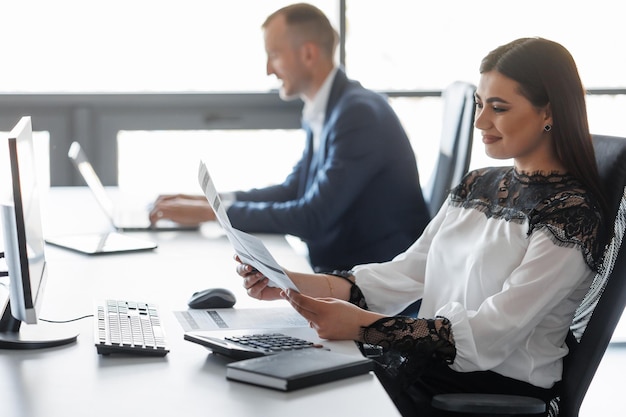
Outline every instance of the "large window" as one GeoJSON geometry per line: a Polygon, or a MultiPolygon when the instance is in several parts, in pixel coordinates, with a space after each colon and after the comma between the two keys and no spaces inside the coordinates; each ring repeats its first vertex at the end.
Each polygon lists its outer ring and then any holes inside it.
{"type": "MultiPolygon", "coordinates": [[[[18,1],[3,1],[0,8],[4,63],[0,79],[0,92],[206,92],[229,91],[265,91],[276,87],[276,81],[266,76],[261,25],[268,14],[291,2],[283,0],[231,0],[227,1],[193,0],[164,1],[158,0],[110,0],[103,2],[76,0],[22,0],[18,1]]],[[[338,22],[338,0],[313,1],[335,22],[338,22]]]]}
{"type": "Polygon", "coordinates": [[[210,170],[216,186],[223,191],[266,186],[282,182],[294,163],[301,156],[305,138],[304,132],[300,130],[257,130],[253,131],[213,130],[211,131],[158,131],[154,132],[126,131],[120,132],[118,138],[120,187],[130,190],[141,190],[151,194],[160,193],[200,193],[197,176],[200,158],[206,163],[210,170]],[[137,169],[137,160],[141,160],[141,169],[137,169]],[[148,149],[149,158],[145,156],[148,149]]]}
{"type": "MultiPolygon", "coordinates": [[[[171,2],[148,0],[93,2],[81,0],[22,0],[2,3],[3,64],[0,91],[49,92],[75,92],[264,91],[276,87],[276,81],[265,76],[265,56],[260,26],[267,15],[279,7],[292,2],[283,0],[232,0],[228,1],[182,0],[171,2]]],[[[346,64],[349,74],[371,88],[379,90],[439,90],[456,78],[476,82],[479,59],[496,46],[521,36],[542,36],[563,43],[576,58],[582,78],[588,88],[626,87],[626,62],[623,58],[626,29],[618,3],[613,0],[528,0],[522,3],[482,0],[471,2],[464,0],[433,1],[399,0],[346,0],[346,64]]],[[[340,0],[310,0],[325,12],[338,29],[340,20],[340,0]]]]}
{"type": "Polygon", "coordinates": [[[626,60],[621,52],[626,45],[626,26],[617,2],[610,0],[529,0],[522,2],[509,2],[498,0],[480,0],[476,1],[456,0],[438,1],[390,0],[383,2],[375,0],[348,0],[346,10],[348,26],[346,42],[346,63],[352,76],[363,81],[369,87],[381,90],[441,89],[455,78],[477,83],[480,60],[492,49],[519,37],[541,36],[561,43],[571,52],[577,63],[581,76],[587,88],[626,87],[626,60]]]}

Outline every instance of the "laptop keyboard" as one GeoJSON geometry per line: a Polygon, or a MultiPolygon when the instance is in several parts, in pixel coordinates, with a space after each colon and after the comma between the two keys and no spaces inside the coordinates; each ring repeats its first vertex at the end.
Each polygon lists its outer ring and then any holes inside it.
{"type": "Polygon", "coordinates": [[[161,322],[158,309],[155,304],[122,300],[107,300],[100,305],[96,306],[95,335],[95,344],[98,354],[106,355],[114,353],[123,353],[136,355],[157,356],[165,356],[169,351],[166,342],[165,332],[161,322]]]}

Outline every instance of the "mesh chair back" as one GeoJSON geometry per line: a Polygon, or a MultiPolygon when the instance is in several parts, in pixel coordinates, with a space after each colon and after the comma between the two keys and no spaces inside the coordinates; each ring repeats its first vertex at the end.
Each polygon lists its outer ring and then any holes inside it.
{"type": "Polygon", "coordinates": [[[605,187],[610,212],[615,213],[615,217],[607,222],[614,221],[613,234],[606,249],[603,271],[596,275],[588,293],[577,310],[571,328],[571,333],[568,342],[569,353],[565,359],[561,401],[555,401],[550,405],[555,416],[577,417],[582,402],[622,314],[626,300],[626,245],[622,245],[626,226],[626,138],[594,135],[593,139],[599,173],[605,187]]]}

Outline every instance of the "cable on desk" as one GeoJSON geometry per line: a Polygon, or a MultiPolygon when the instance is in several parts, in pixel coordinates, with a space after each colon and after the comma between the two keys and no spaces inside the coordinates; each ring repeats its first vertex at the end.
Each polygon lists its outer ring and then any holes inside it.
{"type": "MultiPolygon", "coordinates": [[[[50,320],[42,318],[38,319],[45,322],[54,323],[65,323],[72,322],[95,316],[92,314],[88,314],[90,315],[87,315],[76,318],[65,320],[50,320]]],[[[8,271],[0,271],[0,277],[4,277],[8,276],[8,271]]],[[[0,258],[4,258],[4,252],[0,251],[0,258]]],[[[9,286],[5,283],[0,283],[0,285],[2,285],[7,287],[9,286]]]]}
{"type": "MultiPolygon", "coordinates": [[[[37,319],[44,322],[59,324],[72,322],[81,320],[87,318],[94,317],[94,314],[88,314],[90,315],[86,315],[79,317],[66,320],[52,320],[41,318],[37,319]]],[[[8,288],[8,283],[0,282],[0,286],[3,286],[8,288]]],[[[0,275],[1,273],[3,271],[0,271],[0,275]]]]}
{"type": "Polygon", "coordinates": [[[88,315],[86,315],[79,317],[75,318],[66,320],[52,320],[41,318],[39,318],[40,321],[44,321],[45,322],[59,324],[63,323],[67,323],[81,320],[87,318],[94,317],[93,313],[88,315]]]}

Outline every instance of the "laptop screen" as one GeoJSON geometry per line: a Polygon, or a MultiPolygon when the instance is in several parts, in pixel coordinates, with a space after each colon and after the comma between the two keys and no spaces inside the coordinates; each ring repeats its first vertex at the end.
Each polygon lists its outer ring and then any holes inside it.
{"type": "Polygon", "coordinates": [[[114,220],[114,206],[112,201],[107,195],[104,187],[79,143],[74,141],[69,148],[68,155],[71,160],[80,173],[84,180],[92,191],[97,201],[113,224],[114,220]]]}

